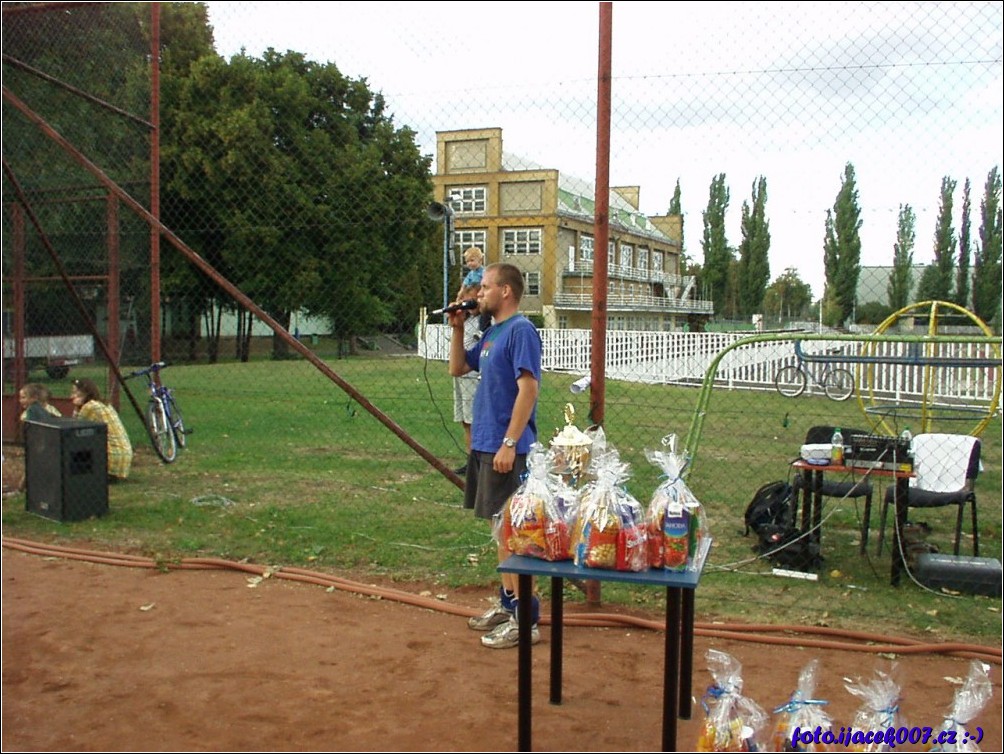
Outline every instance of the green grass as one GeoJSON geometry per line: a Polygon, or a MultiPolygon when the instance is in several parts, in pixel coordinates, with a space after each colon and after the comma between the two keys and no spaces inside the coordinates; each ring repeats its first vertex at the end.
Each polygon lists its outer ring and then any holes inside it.
{"type": "MultiPolygon", "coordinates": [[[[356,578],[385,578],[399,583],[486,588],[497,582],[494,548],[487,525],[461,508],[462,492],[370,414],[303,360],[172,367],[163,376],[176,393],[193,433],[175,465],[159,464],[127,399],[122,401],[122,415],[138,452],[130,480],[110,487],[110,514],[77,523],[56,522],[26,513],[23,494],[4,499],[2,521],[5,536],[145,555],[167,561],[196,556],[213,556],[276,566],[299,566],[356,578]]],[[[698,592],[698,619],[824,625],[947,640],[999,644],[1001,633],[1000,599],[930,593],[907,581],[897,589],[889,586],[890,555],[874,556],[881,491],[876,493],[868,556],[857,554],[861,501],[828,501],[822,535],[825,564],[816,583],[771,576],[769,565],[752,557],[752,537],[743,537],[742,513],[757,486],[785,476],[810,424],[864,425],[861,409],[853,400],[837,404],[820,397],[784,398],[774,393],[716,389],[709,403],[689,485],[706,508],[715,545],[698,592]]],[[[452,421],[452,385],[442,363],[365,355],[330,361],[332,368],[425,448],[452,468],[462,461],[463,432],[452,421]]],[[[686,437],[698,399],[697,389],[608,382],[604,425],[608,438],[632,467],[627,489],[646,506],[660,479],[660,470],[646,462],[644,453],[671,432],[686,437]]],[[[1001,557],[1001,424],[996,417],[984,435],[984,470],[977,483],[982,555],[1001,557]]],[[[564,404],[574,402],[579,427],[588,425],[588,394],[573,397],[567,388],[578,375],[546,374],[537,424],[543,441],[564,424],[564,404]]],[[[659,595],[629,585],[603,585],[604,603],[661,612],[659,595]]],[[[950,548],[954,509],[924,513],[943,552],[950,548]]],[[[66,385],[52,384],[58,396],[66,385]]]]}

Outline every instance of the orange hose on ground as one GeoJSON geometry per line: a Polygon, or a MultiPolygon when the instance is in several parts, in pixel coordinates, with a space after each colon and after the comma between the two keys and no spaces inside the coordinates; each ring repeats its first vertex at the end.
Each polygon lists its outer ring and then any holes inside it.
{"type": "MultiPolygon", "coordinates": [[[[162,570],[235,570],[260,576],[336,588],[351,593],[391,600],[416,607],[435,610],[463,617],[478,615],[477,610],[391,588],[363,584],[335,576],[296,567],[271,567],[207,557],[182,558],[178,561],[160,561],[142,556],[99,552],[90,550],[37,543],[26,540],[2,537],[3,547],[31,554],[104,564],[162,570]]],[[[816,626],[757,624],[695,623],[694,634],[698,636],[765,644],[872,653],[939,654],[979,660],[996,665],[1002,665],[1002,648],[963,643],[929,643],[910,638],[890,637],[873,633],[816,626]],[[842,637],[845,641],[817,638],[813,636],[842,637]]],[[[630,626],[656,631],[666,629],[663,621],[613,613],[566,614],[563,619],[566,626],[612,628],[630,626]]],[[[541,623],[550,624],[550,616],[541,616],[541,623]]]]}

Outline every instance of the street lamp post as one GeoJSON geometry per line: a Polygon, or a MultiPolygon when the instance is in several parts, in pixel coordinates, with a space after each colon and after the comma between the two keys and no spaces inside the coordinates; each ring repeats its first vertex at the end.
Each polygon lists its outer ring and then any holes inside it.
{"type": "MultiPolygon", "coordinates": [[[[444,223],[443,246],[443,301],[442,305],[445,310],[449,302],[448,281],[448,273],[450,261],[450,254],[452,238],[453,210],[450,205],[432,201],[428,208],[428,215],[432,220],[444,223]]],[[[444,314],[444,320],[448,316],[444,314]]]]}

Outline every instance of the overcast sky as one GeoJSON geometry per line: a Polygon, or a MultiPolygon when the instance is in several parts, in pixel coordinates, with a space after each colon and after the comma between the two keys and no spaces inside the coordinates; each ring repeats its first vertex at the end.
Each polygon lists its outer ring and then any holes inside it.
{"type": "MultiPolygon", "coordinates": [[[[855,165],[862,216],[862,264],[891,264],[899,206],[910,203],[917,215],[915,262],[931,262],[942,176],[958,180],[954,216],[960,217],[964,179],[972,181],[972,236],[977,237],[980,201],[989,170],[1002,165],[1002,3],[998,2],[942,3],[689,3],[613,2],[613,113],[610,176],[612,185],[641,185],[641,211],[663,215],[680,179],[688,255],[701,263],[702,216],[713,177],[725,172],[731,198],[726,231],[731,245],[741,242],[739,217],[758,175],[767,179],[772,279],[793,265],[820,296],[823,282],[822,245],[826,209],[833,207],[846,162],[855,165]]],[[[209,2],[218,52],[258,56],[267,48],[298,51],[319,62],[333,62],[347,75],[364,78],[385,96],[396,123],[416,130],[423,153],[434,154],[436,130],[502,126],[505,151],[593,182],[595,168],[599,3],[595,2],[406,2],[209,2]]]]}

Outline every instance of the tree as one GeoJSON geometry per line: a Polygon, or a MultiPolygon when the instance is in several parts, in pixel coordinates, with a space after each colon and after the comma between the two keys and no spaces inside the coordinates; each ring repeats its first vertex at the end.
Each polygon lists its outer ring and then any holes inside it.
{"type": "Polygon", "coordinates": [[[973,293],[973,312],[985,322],[993,322],[999,314],[1002,291],[1002,214],[1001,201],[1002,183],[998,166],[994,166],[988,175],[981,207],[980,243],[976,251],[974,262],[973,293]]]}
{"type": "MultiPolygon", "coordinates": [[[[233,282],[288,330],[293,311],[330,318],[333,333],[351,344],[355,337],[389,325],[420,307],[422,294],[413,281],[427,281],[437,227],[427,220],[425,210],[431,193],[430,158],[420,155],[413,130],[395,127],[381,96],[370,91],[365,81],[348,78],[332,63],[318,64],[295,52],[279,53],[269,48],[260,59],[236,54],[229,62],[216,57],[202,58],[177,87],[166,128],[165,183],[177,212],[197,207],[202,240],[233,282]]],[[[283,357],[286,343],[277,337],[273,342],[273,356],[283,357]]]]}
{"type": "Polygon", "coordinates": [[[678,177],[674,191],[668,210],[668,215],[675,215],[680,217],[680,252],[682,260],[687,260],[684,229],[680,182],[678,177]]]}
{"type": "Polygon", "coordinates": [[[824,256],[825,284],[823,313],[826,324],[839,326],[850,318],[855,305],[857,281],[859,276],[861,243],[859,233],[862,223],[854,168],[851,163],[846,163],[841,186],[831,212],[828,208],[825,221],[824,256]]]}
{"type": "Polygon", "coordinates": [[[674,191],[668,210],[667,214],[672,215],[682,215],[681,192],[680,182],[678,177],[674,191]]]}
{"type": "Polygon", "coordinates": [[[702,245],[704,254],[702,281],[713,301],[715,313],[720,314],[725,310],[729,271],[729,266],[733,256],[727,242],[725,230],[725,215],[729,201],[729,192],[725,183],[726,175],[722,172],[712,180],[709,191],[709,199],[707,207],[703,214],[704,230],[702,245]]]}
{"type": "Polygon", "coordinates": [[[911,205],[900,205],[898,223],[897,237],[894,247],[894,254],[892,270],[887,288],[889,305],[892,311],[897,311],[907,306],[910,300],[910,295],[913,284],[913,250],[915,242],[915,229],[916,217],[911,205]]]}
{"type": "Polygon", "coordinates": [[[971,185],[969,178],[965,179],[963,190],[963,201],[959,240],[958,269],[955,290],[955,303],[963,307],[968,307],[970,296],[970,269],[971,247],[970,237],[971,219],[971,201],[970,197],[971,185]]]}
{"type": "Polygon", "coordinates": [[[769,222],[765,215],[765,206],[767,198],[766,180],[762,175],[752,186],[752,209],[746,201],[743,202],[741,228],[743,238],[739,247],[739,308],[741,313],[747,316],[762,312],[765,289],[770,280],[769,252],[770,244],[769,222]]]}
{"type": "MultiPolygon", "coordinates": [[[[50,79],[28,74],[18,67],[4,64],[4,85],[56,128],[71,145],[145,206],[149,201],[150,150],[149,131],[151,18],[156,6],[149,3],[74,4],[44,12],[13,12],[4,4],[4,55],[44,72],[50,79]],[[53,85],[52,79],[67,83],[113,108],[100,107],[95,101],[53,85]]],[[[45,225],[64,266],[80,275],[102,275],[106,269],[110,242],[105,232],[105,207],[94,201],[96,180],[11,108],[4,108],[4,144],[17,146],[8,153],[13,172],[38,196],[58,186],[61,199],[47,208],[45,225]]],[[[162,85],[186,72],[191,61],[213,53],[213,40],[205,3],[159,3],[162,85]]],[[[119,295],[124,314],[129,300],[135,301],[138,317],[137,340],[129,344],[138,350],[147,346],[150,276],[150,235],[144,221],[120,206],[118,243],[119,295]]],[[[27,274],[33,277],[52,277],[47,254],[43,260],[29,256],[27,274]]],[[[71,304],[64,290],[52,289],[57,302],[47,308],[46,320],[62,319],[59,308],[71,304]]],[[[75,307],[66,328],[70,333],[83,330],[75,307]]],[[[179,256],[162,244],[162,259],[167,266],[179,256]]],[[[32,296],[27,305],[28,316],[43,296],[32,296]]],[[[111,304],[99,294],[94,307],[111,304]]]]}
{"type": "Polygon", "coordinates": [[[779,319],[806,318],[812,303],[812,294],[811,287],[801,279],[796,268],[789,267],[773,282],[765,290],[763,306],[765,314],[774,315],[779,319]]]}
{"type": "Polygon", "coordinates": [[[954,261],[956,242],[955,231],[952,223],[953,197],[957,182],[945,175],[942,180],[939,214],[936,226],[933,263],[924,269],[918,290],[918,297],[922,300],[952,301],[954,261]]]}

